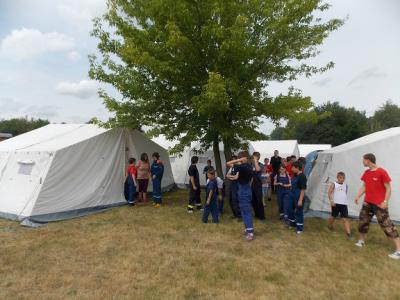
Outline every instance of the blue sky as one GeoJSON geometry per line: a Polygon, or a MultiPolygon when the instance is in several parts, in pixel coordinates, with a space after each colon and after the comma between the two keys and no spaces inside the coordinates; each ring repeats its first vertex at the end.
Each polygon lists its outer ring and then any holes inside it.
{"type": "MultiPolygon", "coordinates": [[[[105,0],[0,0],[0,118],[24,116],[48,118],[53,122],[85,122],[95,116],[105,120],[109,115],[96,93],[99,84],[88,79],[88,62],[87,55],[96,52],[96,41],[90,37],[91,19],[102,14],[106,7],[105,0]]],[[[269,91],[274,95],[285,92],[290,85],[303,90],[303,94],[311,96],[314,102],[318,104],[328,101],[338,101],[346,106],[353,106],[370,114],[386,100],[390,99],[400,105],[400,1],[394,0],[330,0],[331,8],[326,17],[349,17],[345,25],[338,31],[333,33],[321,48],[321,55],[313,61],[320,65],[332,60],[336,63],[335,69],[308,79],[302,78],[294,82],[282,84],[271,84],[269,91]]],[[[267,122],[261,129],[267,133],[272,129],[273,125],[267,122]]]]}

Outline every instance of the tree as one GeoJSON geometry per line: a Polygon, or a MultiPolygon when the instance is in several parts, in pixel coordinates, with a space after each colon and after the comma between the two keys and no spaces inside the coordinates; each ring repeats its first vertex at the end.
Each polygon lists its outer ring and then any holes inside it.
{"type": "Polygon", "coordinates": [[[39,119],[35,119],[33,118],[29,119],[27,117],[23,118],[15,118],[7,120],[0,120],[0,132],[5,133],[9,133],[13,135],[14,136],[31,131],[32,130],[42,127],[49,124],[48,120],[39,119]]]}
{"type": "Polygon", "coordinates": [[[193,141],[200,141],[202,151],[212,147],[215,155],[218,172],[222,174],[218,145],[222,140],[226,157],[230,157],[232,150],[243,147],[243,141],[262,138],[257,129],[265,117],[275,122],[292,118],[311,109],[312,103],[310,97],[303,97],[300,91],[292,88],[287,93],[272,97],[268,92],[268,84],[273,81],[281,82],[294,80],[301,75],[310,76],[327,70],[333,66],[332,61],[321,67],[309,64],[311,58],[318,54],[318,48],[328,35],[343,24],[343,20],[335,19],[324,21],[316,16],[330,7],[321,0],[191,0],[109,0],[107,13],[101,18],[95,19],[92,35],[99,39],[98,47],[101,57],[90,56],[90,78],[110,84],[122,95],[121,99],[113,98],[101,89],[100,94],[109,110],[116,115],[111,126],[149,126],[153,135],[164,134],[168,140],[179,139],[180,143],[172,150],[180,152],[193,141]]]}
{"type": "Polygon", "coordinates": [[[371,119],[371,132],[374,132],[394,127],[400,126],[400,107],[390,101],[387,101],[376,111],[371,119]]]}
{"type": "Polygon", "coordinates": [[[331,144],[335,146],[348,142],[368,134],[368,119],[366,116],[365,112],[358,111],[354,108],[347,108],[342,106],[337,102],[328,102],[324,104],[316,107],[313,109],[317,116],[316,120],[289,121],[287,126],[284,130],[283,136],[286,138],[297,139],[300,143],[311,144],[331,144]]]}

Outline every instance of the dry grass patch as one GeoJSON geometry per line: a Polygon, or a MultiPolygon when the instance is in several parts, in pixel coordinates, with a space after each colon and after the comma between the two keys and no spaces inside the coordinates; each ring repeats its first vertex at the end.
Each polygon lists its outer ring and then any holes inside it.
{"type": "Polygon", "coordinates": [[[400,274],[400,262],[390,260],[386,255],[392,251],[391,245],[377,226],[373,224],[367,247],[360,250],[345,238],[341,227],[337,226],[337,234],[327,231],[325,221],[318,219],[306,219],[306,234],[298,236],[283,226],[276,218],[274,204],[267,208],[269,219],[265,225],[256,221],[257,240],[252,243],[244,242],[241,234],[243,225],[225,216],[219,225],[201,224],[200,213],[187,215],[185,209],[187,193],[183,190],[166,195],[166,205],[157,210],[149,205],[131,208],[127,207],[113,209],[104,213],[77,219],[49,224],[39,229],[22,228],[18,223],[0,220],[0,299],[290,299],[400,299],[396,274],[400,274]]]}

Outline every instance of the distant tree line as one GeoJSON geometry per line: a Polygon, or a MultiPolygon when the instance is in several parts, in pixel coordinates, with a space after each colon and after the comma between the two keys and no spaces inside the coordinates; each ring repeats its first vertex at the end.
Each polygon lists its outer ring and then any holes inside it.
{"type": "Polygon", "coordinates": [[[41,119],[37,119],[25,117],[26,118],[14,118],[6,120],[2,119],[0,119],[0,132],[3,133],[8,133],[14,135],[12,136],[16,136],[27,132],[44,126],[49,124],[48,120],[41,119]]]}
{"type": "Polygon", "coordinates": [[[368,118],[365,111],[359,111],[354,108],[348,108],[341,105],[337,102],[328,102],[313,108],[310,113],[315,117],[305,118],[298,120],[291,120],[283,127],[278,127],[272,132],[270,137],[274,140],[285,139],[295,139],[304,144],[331,144],[335,146],[345,143],[374,132],[394,127],[400,126],[400,107],[392,102],[388,101],[379,107],[371,117],[368,118]]]}

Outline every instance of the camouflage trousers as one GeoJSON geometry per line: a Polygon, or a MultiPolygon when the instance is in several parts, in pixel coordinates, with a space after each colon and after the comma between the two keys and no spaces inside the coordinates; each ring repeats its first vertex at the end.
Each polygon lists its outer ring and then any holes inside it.
{"type": "Polygon", "coordinates": [[[399,234],[394,224],[390,218],[389,215],[388,209],[383,209],[373,204],[368,203],[364,203],[364,204],[360,213],[359,222],[359,226],[358,228],[360,233],[364,234],[368,234],[370,224],[375,214],[379,224],[382,229],[388,238],[393,238],[391,239],[399,238],[399,234]]]}

